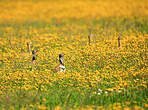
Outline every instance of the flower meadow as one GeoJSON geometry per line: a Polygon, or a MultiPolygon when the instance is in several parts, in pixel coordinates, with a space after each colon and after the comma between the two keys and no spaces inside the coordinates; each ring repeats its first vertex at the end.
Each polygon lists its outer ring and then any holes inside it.
{"type": "Polygon", "coordinates": [[[5,110],[68,110],[72,109],[77,110],[144,110],[148,109],[148,61],[147,57],[148,39],[148,5],[147,0],[85,0],[87,1],[79,0],[1,0],[0,3],[0,109],[5,110]],[[63,61],[66,68],[66,72],[59,72],[55,71],[55,67],[59,64],[59,54],[64,54],[63,61]],[[32,51],[35,50],[35,63],[32,62],[32,51]]]}

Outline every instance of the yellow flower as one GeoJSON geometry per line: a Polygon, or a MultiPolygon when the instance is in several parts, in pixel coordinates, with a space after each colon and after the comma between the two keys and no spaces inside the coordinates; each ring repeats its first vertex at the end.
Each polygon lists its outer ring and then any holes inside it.
{"type": "Polygon", "coordinates": [[[44,105],[38,105],[38,109],[41,110],[46,110],[48,108],[44,105]]]}
{"type": "Polygon", "coordinates": [[[44,98],[41,100],[44,102],[48,101],[44,98]]]}
{"type": "Polygon", "coordinates": [[[59,106],[57,106],[53,109],[56,110],[61,110],[61,107],[59,106]]]}
{"type": "Polygon", "coordinates": [[[144,106],[148,108],[148,103],[145,103],[144,106]]]}

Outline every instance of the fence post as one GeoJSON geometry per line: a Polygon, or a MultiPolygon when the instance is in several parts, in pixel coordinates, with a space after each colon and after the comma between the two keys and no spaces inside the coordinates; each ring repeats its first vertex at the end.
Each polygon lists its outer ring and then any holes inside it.
{"type": "Polygon", "coordinates": [[[27,42],[27,44],[28,52],[31,53],[31,42],[27,42]]]}
{"type": "Polygon", "coordinates": [[[119,36],[118,39],[118,47],[121,48],[121,36],[119,36]]]}
{"type": "Polygon", "coordinates": [[[11,49],[15,49],[14,48],[12,44],[11,40],[9,40],[9,43],[11,47],[11,49]]]}
{"type": "Polygon", "coordinates": [[[89,47],[91,44],[92,34],[90,29],[89,31],[88,39],[89,47]]]}

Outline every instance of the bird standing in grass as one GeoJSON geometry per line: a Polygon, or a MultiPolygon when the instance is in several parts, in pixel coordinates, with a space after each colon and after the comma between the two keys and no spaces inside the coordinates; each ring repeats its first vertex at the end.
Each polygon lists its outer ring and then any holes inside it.
{"type": "Polygon", "coordinates": [[[35,53],[36,53],[34,49],[32,52],[32,62],[35,66],[36,62],[36,57],[35,53]]]}
{"type": "Polygon", "coordinates": [[[65,66],[64,65],[63,58],[64,54],[59,54],[59,60],[60,64],[55,67],[56,71],[59,72],[65,72],[66,70],[65,66]]]}

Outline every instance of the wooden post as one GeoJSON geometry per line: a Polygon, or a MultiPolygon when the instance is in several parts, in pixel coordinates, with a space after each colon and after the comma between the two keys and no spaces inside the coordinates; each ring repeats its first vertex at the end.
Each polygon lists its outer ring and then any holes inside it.
{"type": "Polygon", "coordinates": [[[118,47],[121,48],[121,36],[119,36],[118,39],[118,47]]]}
{"type": "Polygon", "coordinates": [[[15,49],[14,48],[12,44],[11,40],[9,40],[9,43],[11,47],[11,49],[15,49]]]}
{"type": "Polygon", "coordinates": [[[31,53],[31,44],[32,43],[28,42],[27,43],[28,52],[31,53]]]}
{"type": "Polygon", "coordinates": [[[89,30],[88,40],[89,46],[91,45],[91,41],[92,35],[91,30],[89,30]]]}
{"type": "Polygon", "coordinates": [[[91,42],[92,34],[89,34],[88,37],[89,45],[91,45],[91,42]]]}

